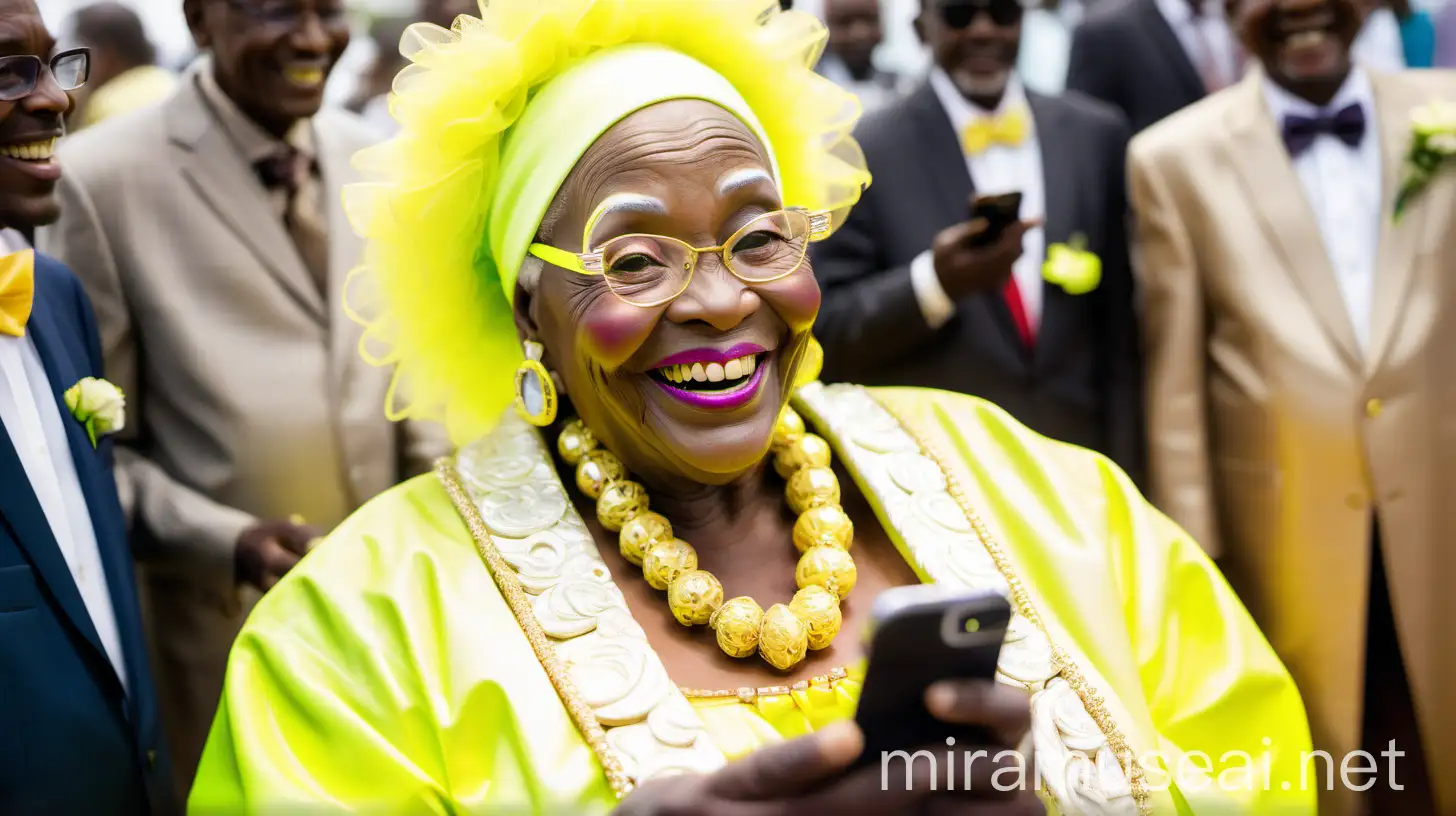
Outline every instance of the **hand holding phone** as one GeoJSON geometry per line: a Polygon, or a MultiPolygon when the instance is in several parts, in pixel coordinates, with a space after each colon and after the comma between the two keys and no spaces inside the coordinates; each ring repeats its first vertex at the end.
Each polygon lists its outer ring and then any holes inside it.
{"type": "Polygon", "coordinates": [[[942,230],[934,239],[932,250],[934,267],[941,285],[953,301],[977,293],[998,291],[1012,275],[1014,264],[1022,253],[1022,236],[1041,221],[1034,219],[1020,220],[1021,193],[1008,193],[999,195],[974,197],[968,204],[968,220],[942,230]]]}
{"type": "Polygon", "coordinates": [[[965,690],[967,681],[993,687],[1000,649],[1011,620],[1010,605],[1003,596],[924,585],[888,589],[875,600],[867,652],[869,662],[855,718],[865,735],[865,751],[860,762],[879,762],[883,755],[897,751],[912,751],[928,745],[944,746],[948,736],[988,745],[1002,744],[1001,723],[965,722],[976,713],[956,704],[963,693],[969,697],[980,693],[965,690]],[[929,708],[936,695],[941,695],[939,712],[929,708]]]}

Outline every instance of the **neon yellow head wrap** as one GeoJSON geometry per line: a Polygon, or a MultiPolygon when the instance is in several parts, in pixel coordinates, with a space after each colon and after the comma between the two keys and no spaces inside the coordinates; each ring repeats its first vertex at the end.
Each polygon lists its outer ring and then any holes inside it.
{"type": "MultiPolygon", "coordinates": [[[[738,116],[766,146],[770,144],[761,124],[740,93],[724,77],[688,56],[658,45],[641,44],[618,47],[591,55],[551,80],[532,100],[505,140],[500,175],[487,225],[491,255],[497,262],[508,299],[513,297],[516,275],[548,207],[581,156],[612,126],[634,112],[666,100],[697,99],[712,102],[738,116]]],[[[558,242],[574,241],[577,236],[558,236],[558,242]]],[[[562,247],[575,251],[576,247],[563,243],[562,247]]]]}
{"type": "MultiPolygon", "coordinates": [[[[513,370],[522,357],[510,305],[521,263],[547,209],[578,160],[605,131],[636,110],[671,99],[705,99],[733,113],[759,137],[771,156],[786,204],[844,215],[869,181],[862,155],[850,134],[860,110],[853,96],[812,72],[827,36],[823,25],[809,14],[779,12],[778,0],[488,0],[479,17],[462,16],[449,31],[425,24],[411,26],[400,47],[411,63],[396,79],[390,107],[402,130],[395,139],[361,153],[355,162],[370,181],[345,189],[345,205],[355,229],[367,239],[364,263],[351,277],[346,299],[349,315],[367,327],[361,350],[370,363],[395,366],[386,410],[391,418],[441,418],[460,443],[489,430],[512,399],[513,370]]],[[[574,249],[575,236],[553,236],[565,248],[574,249]]]]}

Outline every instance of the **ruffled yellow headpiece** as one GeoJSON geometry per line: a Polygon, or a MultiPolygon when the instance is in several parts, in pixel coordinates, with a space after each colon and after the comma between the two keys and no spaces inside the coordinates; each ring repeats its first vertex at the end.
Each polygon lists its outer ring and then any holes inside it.
{"type": "Polygon", "coordinates": [[[779,11],[779,0],[488,0],[479,17],[461,16],[450,31],[422,23],[409,28],[400,50],[412,63],[395,80],[390,109],[402,128],[397,138],[359,154],[355,162],[370,181],[345,188],[345,205],[355,229],[366,239],[365,263],[351,276],[347,300],[350,316],[367,326],[361,350],[371,364],[396,367],[385,411],[392,418],[442,418],[457,442],[488,431],[512,398],[513,370],[522,357],[510,305],[520,265],[547,209],[574,165],[603,132],[636,110],[669,99],[694,98],[712,101],[741,118],[770,150],[786,204],[836,213],[835,227],[870,180],[851,132],[860,110],[853,96],[813,72],[828,32],[809,14],[779,11]]]}

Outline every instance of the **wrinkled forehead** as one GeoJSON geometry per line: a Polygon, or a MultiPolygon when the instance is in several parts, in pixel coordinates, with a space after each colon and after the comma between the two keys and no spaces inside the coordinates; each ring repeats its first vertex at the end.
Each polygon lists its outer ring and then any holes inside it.
{"type": "Polygon", "coordinates": [[[603,134],[584,154],[560,190],[555,210],[568,210],[587,226],[608,214],[621,211],[669,214],[667,200],[687,193],[699,201],[704,193],[723,199],[749,188],[778,195],[778,185],[769,153],[751,127],[733,113],[711,102],[682,99],[662,102],[632,113],[603,134]]]}

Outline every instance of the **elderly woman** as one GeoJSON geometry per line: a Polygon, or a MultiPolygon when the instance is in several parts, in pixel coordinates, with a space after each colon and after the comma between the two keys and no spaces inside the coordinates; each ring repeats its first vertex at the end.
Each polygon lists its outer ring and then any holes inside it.
{"type": "Polygon", "coordinates": [[[396,414],[436,411],[463,445],[455,459],[373,501],[340,527],[260,603],[234,648],[220,711],[191,800],[193,812],[597,812],[726,814],[1019,813],[1047,805],[1062,812],[1309,812],[1314,794],[1299,787],[1308,734],[1301,701],[1286,672],[1209,560],[1103,457],[1035,436],[993,406],[961,394],[819,386],[812,328],[820,298],[805,245],[830,233],[868,180],[850,133],[856,108],[846,94],[810,71],[824,39],[820,24],[767,0],[494,0],[449,30],[417,25],[404,41],[411,65],[395,83],[399,138],[360,159],[380,180],[349,192],[350,215],[371,246],[348,300],[371,328],[365,354],[397,369],[396,414]],[[859,634],[879,590],[930,581],[1006,594],[1016,612],[995,683],[948,683],[926,697],[960,750],[1022,748],[1036,767],[985,760],[948,789],[895,770],[886,791],[879,761],[857,770],[860,736],[850,723],[863,675],[859,634]]]}

